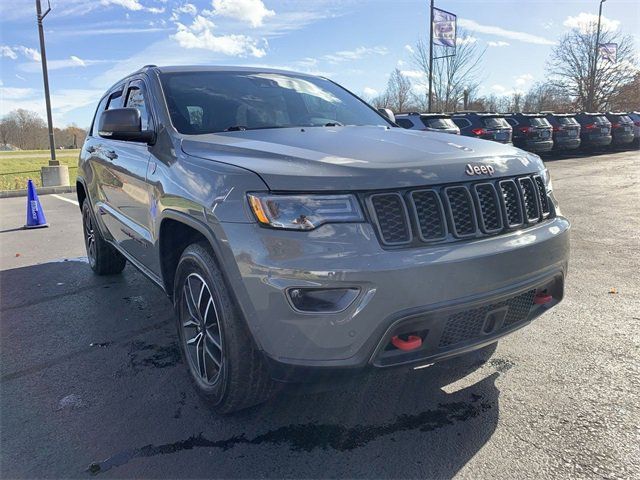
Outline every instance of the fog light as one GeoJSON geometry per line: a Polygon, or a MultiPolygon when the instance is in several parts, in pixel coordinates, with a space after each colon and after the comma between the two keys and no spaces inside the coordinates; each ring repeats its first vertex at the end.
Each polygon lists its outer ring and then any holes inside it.
{"type": "Polygon", "coordinates": [[[359,294],[359,288],[336,288],[332,289],[310,288],[291,288],[287,292],[290,302],[295,310],[306,313],[337,313],[342,311],[350,306],[359,294]]]}

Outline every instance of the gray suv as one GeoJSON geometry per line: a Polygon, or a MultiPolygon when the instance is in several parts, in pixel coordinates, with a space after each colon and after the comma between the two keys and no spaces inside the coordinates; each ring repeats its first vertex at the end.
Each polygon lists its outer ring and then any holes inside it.
{"type": "Polygon", "coordinates": [[[558,209],[547,170],[539,157],[507,145],[435,132],[429,135],[399,128],[351,93],[327,79],[284,71],[248,68],[148,66],[116,83],[101,99],[80,155],[77,188],[90,267],[98,274],[117,274],[130,262],[162,289],[173,301],[180,347],[196,388],[221,412],[229,412],[265,401],[281,382],[307,381],[327,373],[336,376],[402,365],[416,368],[487,346],[521,327],[561,301],[569,251],[569,222],[558,209]]]}

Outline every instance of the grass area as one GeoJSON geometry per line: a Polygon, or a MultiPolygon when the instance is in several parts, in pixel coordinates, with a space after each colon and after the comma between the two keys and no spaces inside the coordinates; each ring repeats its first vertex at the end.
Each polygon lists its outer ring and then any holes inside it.
{"type": "MultiPolygon", "coordinates": [[[[33,180],[36,186],[41,186],[40,167],[48,165],[49,158],[49,150],[23,150],[21,151],[8,151],[0,152],[0,190],[24,189],[29,178],[33,180]]],[[[77,170],[77,166],[79,150],[56,150],[56,159],[62,164],[69,166],[69,173],[70,183],[74,183],[77,170]]]]}

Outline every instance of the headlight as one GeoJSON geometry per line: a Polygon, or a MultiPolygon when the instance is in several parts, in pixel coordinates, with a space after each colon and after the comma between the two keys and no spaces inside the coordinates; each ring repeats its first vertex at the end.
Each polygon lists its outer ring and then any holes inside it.
{"type": "Polygon", "coordinates": [[[539,172],[539,174],[542,178],[544,182],[546,190],[548,193],[552,191],[553,187],[552,186],[550,174],[548,169],[546,168],[545,168],[539,172]]]}
{"type": "Polygon", "coordinates": [[[282,195],[263,193],[250,193],[247,198],[255,216],[261,224],[282,229],[305,230],[312,230],[326,223],[353,222],[363,222],[364,218],[355,196],[351,195],[282,195]]]}

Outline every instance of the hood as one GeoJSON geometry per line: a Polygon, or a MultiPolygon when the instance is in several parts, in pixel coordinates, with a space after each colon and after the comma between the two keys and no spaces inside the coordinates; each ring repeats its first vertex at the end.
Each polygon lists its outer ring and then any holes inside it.
{"type": "Polygon", "coordinates": [[[261,177],[272,191],[342,191],[386,189],[423,186],[485,178],[465,174],[467,164],[492,166],[495,172],[492,178],[536,172],[544,168],[540,158],[508,145],[444,133],[415,131],[396,128],[369,126],[344,126],[340,127],[306,127],[239,131],[183,137],[182,148],[186,154],[229,164],[253,171],[261,177]]]}

